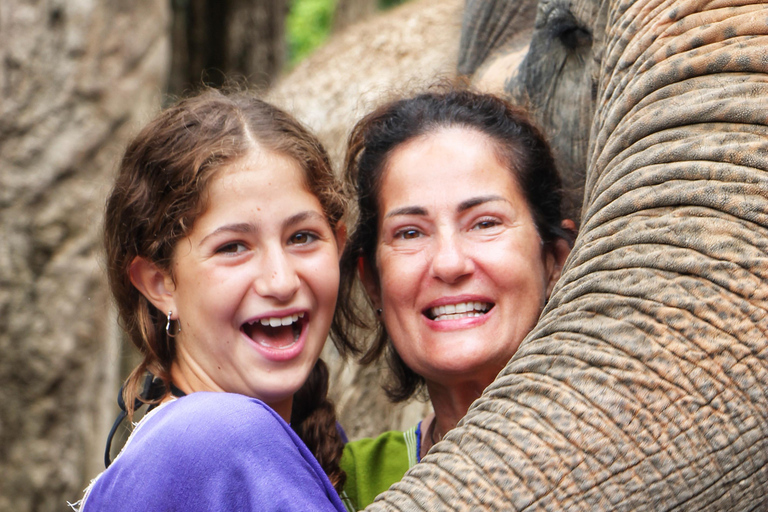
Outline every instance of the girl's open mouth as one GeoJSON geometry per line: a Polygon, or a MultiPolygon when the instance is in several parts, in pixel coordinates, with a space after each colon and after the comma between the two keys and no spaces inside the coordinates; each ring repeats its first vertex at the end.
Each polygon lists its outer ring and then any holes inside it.
{"type": "Polygon", "coordinates": [[[292,347],[299,339],[305,324],[304,312],[282,317],[276,317],[262,318],[242,325],[241,330],[256,343],[267,348],[282,350],[292,347]]]}

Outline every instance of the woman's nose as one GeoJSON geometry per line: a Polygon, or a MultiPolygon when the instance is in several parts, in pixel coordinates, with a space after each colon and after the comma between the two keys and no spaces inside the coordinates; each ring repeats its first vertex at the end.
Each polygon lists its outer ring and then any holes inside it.
{"type": "Polygon", "coordinates": [[[471,258],[467,255],[461,242],[455,235],[437,237],[436,246],[431,265],[433,275],[445,282],[452,283],[467,275],[472,273],[474,269],[474,264],[471,258]]]}
{"type": "Polygon", "coordinates": [[[259,295],[265,297],[270,297],[282,302],[285,302],[291,299],[300,287],[300,278],[291,262],[283,250],[279,249],[269,249],[259,261],[258,274],[254,281],[254,288],[259,295]]]}

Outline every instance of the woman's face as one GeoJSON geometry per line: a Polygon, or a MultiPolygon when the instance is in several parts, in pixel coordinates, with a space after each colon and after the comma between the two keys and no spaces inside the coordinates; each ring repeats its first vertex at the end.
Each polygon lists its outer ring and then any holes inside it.
{"type": "Polygon", "coordinates": [[[406,364],[429,382],[453,385],[468,381],[489,384],[516,351],[521,341],[534,326],[559,271],[554,255],[543,251],[541,241],[525,199],[512,174],[497,159],[490,139],[476,130],[448,127],[411,141],[393,151],[383,174],[379,197],[379,219],[376,264],[378,283],[370,276],[363,276],[367,289],[383,312],[383,321],[395,347],[406,364]]]}
{"type": "Polygon", "coordinates": [[[171,371],[174,382],[187,392],[204,390],[234,392],[261,399],[288,421],[293,395],[305,381],[317,359],[326,339],[335,305],[339,279],[338,262],[340,242],[325,217],[320,202],[304,185],[304,173],[292,159],[269,151],[256,150],[247,157],[220,170],[209,186],[207,210],[195,221],[190,235],[179,243],[174,252],[173,280],[166,278],[173,302],[170,307],[180,319],[181,332],[176,337],[177,354],[171,371]]]}

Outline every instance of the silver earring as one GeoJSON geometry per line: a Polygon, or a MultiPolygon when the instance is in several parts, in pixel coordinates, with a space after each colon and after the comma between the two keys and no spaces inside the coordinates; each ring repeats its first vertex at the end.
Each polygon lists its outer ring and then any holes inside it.
{"type": "Polygon", "coordinates": [[[175,333],[171,333],[171,326],[172,318],[171,320],[172,310],[168,312],[167,317],[167,321],[165,329],[167,336],[171,338],[174,338],[181,330],[180,322],[178,322],[178,328],[175,333]]]}
{"type": "Polygon", "coordinates": [[[377,310],[376,308],[376,315],[380,317],[381,317],[382,313],[383,313],[383,309],[382,308],[378,308],[377,310]]]}

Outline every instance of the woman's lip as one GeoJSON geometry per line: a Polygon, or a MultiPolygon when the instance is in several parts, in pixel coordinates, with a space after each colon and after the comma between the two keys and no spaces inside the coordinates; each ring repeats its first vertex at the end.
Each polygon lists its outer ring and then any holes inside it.
{"type": "Polygon", "coordinates": [[[432,319],[425,315],[422,315],[422,317],[430,329],[437,331],[453,331],[473,328],[483,324],[494,316],[496,308],[492,308],[480,316],[469,316],[457,319],[439,320],[440,321],[432,319]]]}
{"type": "Polygon", "coordinates": [[[485,296],[471,294],[461,295],[456,296],[442,297],[431,302],[424,308],[422,310],[423,314],[436,307],[448,305],[452,305],[469,302],[477,302],[491,304],[495,304],[495,302],[489,298],[485,296]]]}

